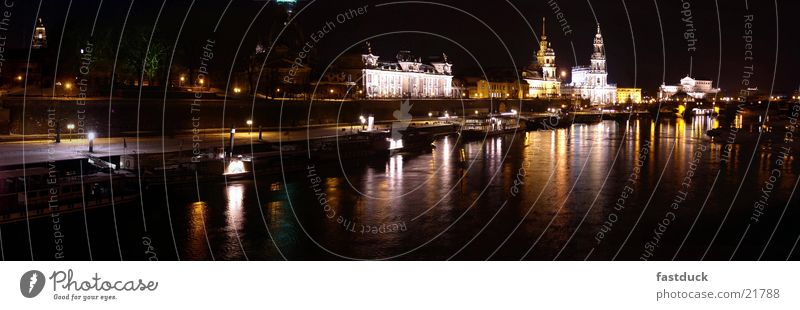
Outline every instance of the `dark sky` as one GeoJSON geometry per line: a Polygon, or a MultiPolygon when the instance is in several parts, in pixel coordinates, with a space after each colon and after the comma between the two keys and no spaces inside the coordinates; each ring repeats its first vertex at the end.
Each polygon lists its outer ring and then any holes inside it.
{"type": "MultiPolygon", "coordinates": [[[[609,80],[621,87],[640,87],[652,94],[663,81],[673,84],[689,72],[692,58],[692,74],[698,78],[713,79],[726,93],[740,89],[745,64],[744,14],[753,14],[753,63],[755,67],[752,85],[768,93],[775,74],[775,92],[788,93],[797,90],[800,80],[795,73],[800,69],[800,32],[795,17],[800,4],[791,0],[774,1],[670,0],[592,0],[494,0],[478,1],[450,0],[395,2],[385,1],[311,0],[300,3],[294,23],[303,31],[301,41],[307,40],[329,20],[335,22],[338,13],[367,5],[367,13],[340,24],[315,45],[317,67],[327,65],[329,60],[348,48],[371,37],[374,53],[390,59],[400,50],[410,50],[420,56],[448,54],[458,74],[478,74],[481,66],[489,71],[528,65],[535,53],[542,16],[547,18],[548,36],[557,55],[559,69],[588,63],[597,22],[601,23],[608,57],[609,80]],[[572,30],[571,35],[562,33],[550,3],[557,3],[572,30]],[[693,28],[697,39],[696,52],[688,52],[683,32],[693,28]],[[690,25],[682,19],[684,13],[692,15],[690,25]],[[691,12],[681,12],[687,4],[691,12]]],[[[178,43],[180,49],[200,49],[198,42],[210,37],[218,41],[213,70],[227,74],[241,41],[243,52],[249,53],[257,40],[268,38],[271,31],[279,30],[283,22],[271,4],[262,11],[265,1],[234,0],[226,10],[229,0],[194,1],[178,43]],[[222,19],[216,33],[214,29],[221,15],[222,19]]],[[[13,9],[12,26],[8,34],[9,46],[20,46],[29,40],[36,12],[46,20],[51,48],[56,47],[66,18],[65,33],[88,33],[101,0],[68,1],[64,0],[17,0],[13,9]]],[[[128,18],[128,29],[149,30],[155,25],[159,34],[174,45],[181,24],[192,2],[185,0],[158,1],[135,0],[128,18]],[[165,8],[156,22],[162,3],[165,8]]],[[[124,0],[105,0],[100,8],[96,27],[112,34],[110,39],[115,46],[131,2],[124,0]]]]}

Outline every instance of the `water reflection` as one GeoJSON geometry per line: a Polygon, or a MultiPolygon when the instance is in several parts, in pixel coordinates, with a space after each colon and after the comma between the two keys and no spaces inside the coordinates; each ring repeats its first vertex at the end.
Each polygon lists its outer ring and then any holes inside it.
{"type": "MultiPolygon", "coordinates": [[[[733,202],[728,189],[737,188],[752,146],[736,145],[732,148],[730,168],[724,170],[714,189],[710,188],[719,167],[719,147],[704,134],[719,123],[705,115],[685,120],[681,118],[653,122],[649,120],[607,121],[592,125],[576,124],[569,129],[528,132],[516,137],[509,135],[488,138],[484,141],[457,143],[455,137],[445,137],[436,141],[431,153],[394,155],[383,162],[354,163],[346,168],[347,176],[337,169],[320,173],[326,200],[336,217],[329,219],[303,176],[287,179],[287,185],[297,188],[286,196],[262,205],[271,236],[282,249],[300,259],[331,258],[318,244],[340,255],[358,258],[383,258],[410,252],[400,258],[421,259],[442,259],[469,244],[456,258],[481,259],[498,250],[493,258],[518,259],[541,237],[527,259],[551,259],[563,248],[562,259],[583,259],[592,248],[594,234],[599,231],[625,186],[635,187],[635,192],[625,199],[626,210],[619,213],[621,219],[594,254],[600,259],[613,255],[645,205],[650,204],[621,257],[634,258],[641,243],[635,236],[645,236],[673,198],[685,175],[693,152],[703,145],[710,147],[692,178],[694,186],[684,205],[698,206],[709,200],[697,225],[714,227],[732,202],[735,210],[747,210],[747,198],[733,202]],[[408,233],[362,233],[360,225],[378,225],[391,223],[407,223],[408,233]],[[525,172],[519,194],[512,197],[509,192],[521,167],[525,172]],[[307,229],[308,237],[294,225],[296,220],[307,229]],[[628,181],[635,168],[638,178],[633,184],[628,181]],[[649,145],[648,156],[641,157],[645,145],[649,145]],[[569,244],[566,239],[574,233],[576,237],[569,244]]],[[[229,259],[244,259],[238,237],[246,244],[256,244],[247,253],[265,253],[270,258],[280,258],[271,242],[265,242],[266,230],[260,218],[262,212],[246,212],[254,190],[242,184],[229,184],[224,189],[226,206],[222,223],[209,224],[212,246],[229,259]]],[[[190,202],[187,243],[178,246],[203,250],[202,217],[212,217],[207,223],[215,223],[214,205],[190,202]]],[[[670,230],[674,236],[682,236],[697,215],[698,208],[684,208],[680,219],[670,230]]],[[[746,189],[757,189],[765,169],[752,169],[746,189]]],[[[784,181],[773,191],[775,202],[785,202],[790,184],[784,181]]],[[[707,238],[702,229],[696,229],[688,247],[701,247],[707,238]]],[[[659,253],[672,257],[675,245],[666,243],[659,253]]],[[[773,158],[759,155],[759,164],[766,168],[773,158]]],[[[785,170],[786,180],[796,179],[796,171],[785,170]]],[[[736,244],[739,240],[720,240],[720,244],[736,244]]],[[[731,212],[732,221],[744,215],[731,212]]]]}
{"type": "Polygon", "coordinates": [[[244,207],[245,185],[233,183],[227,186],[226,189],[227,202],[225,214],[226,218],[226,225],[224,229],[225,233],[225,243],[224,245],[229,255],[243,254],[243,247],[239,235],[239,233],[242,229],[246,220],[244,207]]]}
{"type": "Polygon", "coordinates": [[[205,214],[208,206],[205,202],[195,202],[190,206],[188,222],[188,247],[187,251],[193,256],[198,257],[204,257],[207,252],[208,254],[208,245],[205,214]]]}

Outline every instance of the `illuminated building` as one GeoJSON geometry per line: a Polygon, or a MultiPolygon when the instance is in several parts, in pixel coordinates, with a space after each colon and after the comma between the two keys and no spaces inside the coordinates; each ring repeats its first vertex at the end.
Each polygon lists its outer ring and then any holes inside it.
{"type": "Polygon", "coordinates": [[[604,43],[599,24],[598,23],[597,32],[594,39],[593,48],[593,52],[590,61],[590,66],[580,66],[572,68],[572,72],[571,83],[563,89],[565,94],[574,94],[584,99],[588,99],[590,103],[595,105],[604,104],[613,104],[617,99],[616,90],[616,85],[612,84],[608,84],[607,76],[605,51],[604,50],[604,43]]]}
{"type": "Polygon", "coordinates": [[[698,100],[713,96],[720,92],[720,88],[713,88],[713,81],[709,80],[695,80],[687,75],[687,76],[680,80],[680,85],[661,85],[659,89],[659,100],[666,100],[679,93],[685,93],[689,96],[697,100],[698,100]]]}
{"type": "Polygon", "coordinates": [[[32,43],[32,48],[34,49],[47,48],[47,38],[46,31],[45,27],[41,18],[39,18],[36,26],[34,30],[34,35],[32,43]]]}
{"type": "MultiPolygon", "coordinates": [[[[379,56],[373,54],[371,47],[368,42],[366,50],[357,61],[352,57],[340,59],[340,66],[346,67],[340,72],[329,72],[324,79],[324,83],[343,85],[356,86],[364,93],[359,97],[372,98],[454,98],[452,67],[446,55],[424,64],[422,58],[413,56],[410,51],[400,51],[392,61],[381,61],[379,56]]],[[[356,93],[352,89],[350,93],[356,93]]]]}
{"type": "Polygon", "coordinates": [[[629,103],[638,104],[642,102],[641,88],[617,88],[617,103],[629,103]]]}
{"type": "Polygon", "coordinates": [[[502,98],[517,99],[523,96],[523,91],[528,91],[528,86],[525,82],[520,83],[516,82],[497,82],[480,79],[475,82],[476,87],[470,87],[469,92],[469,98],[474,99],[502,98]]]}
{"type": "Polygon", "coordinates": [[[522,72],[523,79],[527,82],[528,86],[527,96],[531,98],[542,97],[552,97],[561,95],[561,83],[558,79],[556,74],[555,57],[555,53],[547,39],[543,17],[542,33],[539,42],[539,50],[537,51],[534,63],[532,64],[522,72]]]}

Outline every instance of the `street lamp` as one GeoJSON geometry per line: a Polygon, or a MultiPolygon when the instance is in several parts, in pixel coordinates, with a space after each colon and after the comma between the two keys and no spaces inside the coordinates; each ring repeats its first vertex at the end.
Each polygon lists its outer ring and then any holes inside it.
{"type": "Polygon", "coordinates": [[[364,126],[366,121],[366,118],[362,115],[360,115],[359,118],[360,121],[362,126],[362,130],[364,130],[364,126]]]}
{"type": "Polygon", "coordinates": [[[433,113],[432,115],[432,112],[429,112],[428,115],[429,118],[432,117],[433,113]]]}
{"type": "Polygon", "coordinates": [[[70,134],[69,142],[70,141],[71,141],[73,131],[75,127],[75,125],[71,123],[69,124],[67,124],[67,129],[69,130],[70,134]]]}
{"type": "Polygon", "coordinates": [[[182,87],[183,82],[185,82],[185,76],[181,75],[179,78],[179,87],[182,87]]]}
{"type": "Polygon", "coordinates": [[[96,135],[94,132],[90,132],[87,134],[87,138],[89,143],[89,152],[92,153],[93,151],[93,144],[95,137],[96,139],[96,135]]]}
{"type": "Polygon", "coordinates": [[[230,132],[230,136],[229,140],[230,148],[229,158],[232,158],[233,156],[233,152],[235,140],[235,136],[236,130],[235,128],[231,128],[230,132]]]}
{"type": "Polygon", "coordinates": [[[238,87],[234,87],[233,91],[234,91],[235,94],[237,94],[241,93],[241,89],[238,87]]]}
{"type": "Polygon", "coordinates": [[[253,122],[252,120],[247,120],[246,123],[247,124],[249,128],[248,134],[249,136],[252,132],[252,128],[253,122]]]}

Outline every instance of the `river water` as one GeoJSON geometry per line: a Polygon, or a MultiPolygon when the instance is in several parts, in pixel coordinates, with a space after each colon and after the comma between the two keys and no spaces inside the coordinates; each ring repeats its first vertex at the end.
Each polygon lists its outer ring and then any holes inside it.
{"type": "Polygon", "coordinates": [[[800,231],[797,194],[789,198],[798,181],[798,160],[793,152],[781,162],[780,145],[755,144],[756,134],[741,131],[753,141],[732,145],[729,150],[704,134],[716,126],[714,118],[700,116],[690,119],[612,121],[589,125],[577,124],[568,129],[517,133],[464,144],[454,136],[438,139],[432,152],[394,155],[388,159],[352,160],[324,164],[309,162],[309,169],[273,176],[259,176],[242,181],[151,187],[144,193],[142,203],[88,211],[85,219],[82,213],[61,214],[58,225],[63,237],[54,238],[53,220],[41,219],[26,223],[5,224],[1,227],[4,259],[53,259],[60,239],[65,259],[138,260],[283,260],[353,259],[464,260],[553,260],[701,260],[781,260],[798,257],[795,247],[800,231]]]}

